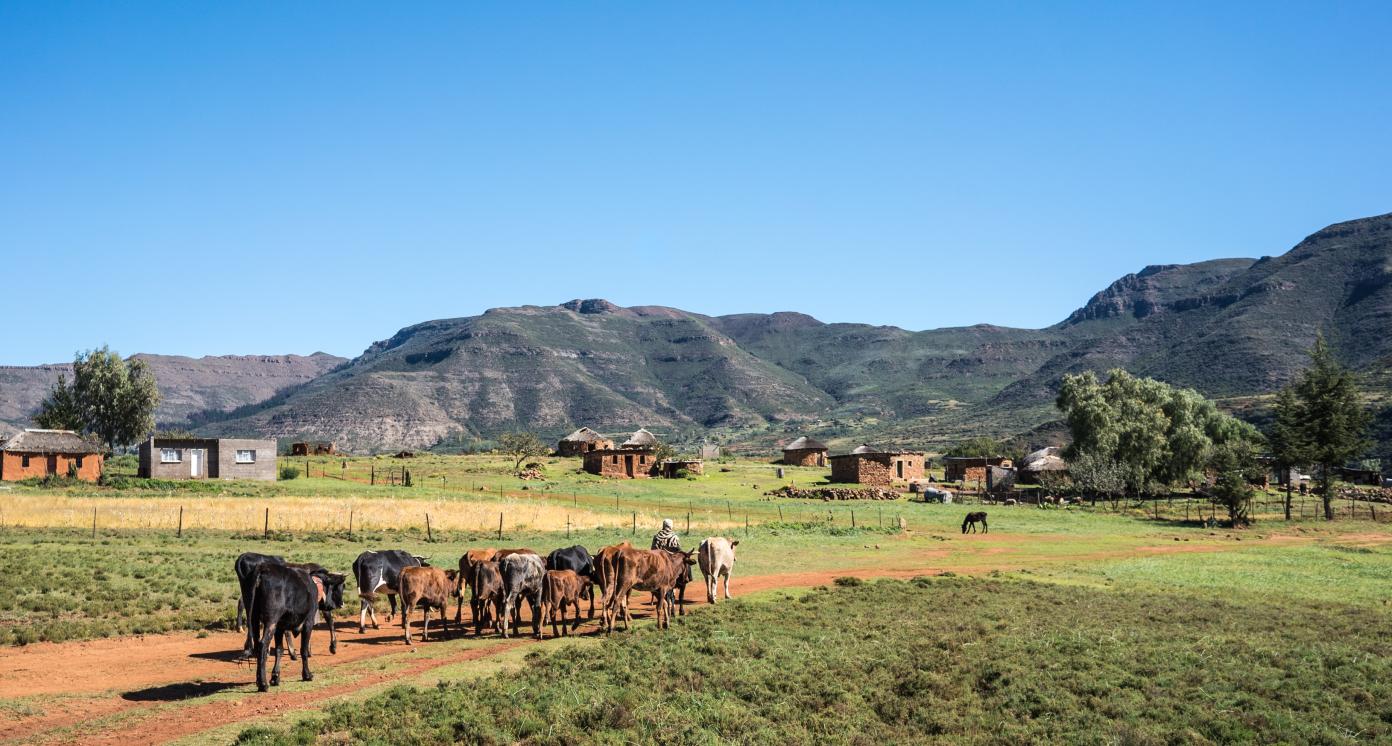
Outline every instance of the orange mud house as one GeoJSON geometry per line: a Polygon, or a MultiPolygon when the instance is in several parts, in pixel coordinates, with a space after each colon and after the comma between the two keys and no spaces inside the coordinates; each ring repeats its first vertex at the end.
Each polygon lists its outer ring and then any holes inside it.
{"type": "Polygon", "coordinates": [[[73,473],[80,480],[96,482],[102,473],[103,460],[100,447],[83,438],[74,431],[26,429],[5,441],[0,447],[0,481],[14,481],[32,478],[41,478],[52,475],[63,477],[73,473]]]}

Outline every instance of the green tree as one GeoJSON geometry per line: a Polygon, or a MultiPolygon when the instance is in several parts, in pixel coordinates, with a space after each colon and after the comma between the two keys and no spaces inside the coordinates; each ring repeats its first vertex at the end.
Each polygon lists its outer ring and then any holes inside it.
{"type": "Polygon", "coordinates": [[[1284,502],[1284,516],[1287,521],[1291,520],[1294,481],[1291,477],[1291,472],[1298,467],[1302,466],[1307,455],[1301,440],[1301,416],[1300,405],[1292,386],[1287,386],[1278,393],[1274,407],[1274,421],[1267,434],[1268,442],[1277,467],[1284,478],[1286,485],[1286,492],[1284,502]]]}
{"type": "Polygon", "coordinates": [[[529,458],[540,457],[549,454],[550,449],[535,433],[518,431],[504,434],[499,439],[499,447],[502,452],[514,459],[514,472],[520,472],[523,462],[529,458]]]}
{"type": "Polygon", "coordinates": [[[1276,422],[1273,432],[1280,444],[1279,460],[1289,459],[1318,466],[1325,517],[1328,521],[1333,519],[1333,496],[1334,468],[1364,454],[1370,444],[1366,437],[1370,416],[1362,402],[1355,375],[1335,360],[1332,352],[1321,334],[1309,352],[1311,363],[1276,400],[1276,422]]]}
{"type": "Polygon", "coordinates": [[[942,454],[947,457],[989,457],[1001,455],[1003,451],[1002,445],[992,437],[978,436],[959,441],[942,454]]]}
{"type": "Polygon", "coordinates": [[[1151,494],[1179,483],[1191,483],[1201,478],[1215,447],[1234,441],[1260,442],[1261,437],[1254,427],[1219,411],[1213,403],[1191,389],[1178,388],[1153,379],[1137,377],[1119,369],[1110,371],[1105,382],[1090,371],[1064,377],[1056,403],[1070,427],[1073,441],[1064,453],[1073,463],[1086,454],[1098,459],[1097,463],[1113,465],[1119,472],[1129,494],[1151,494]]]}
{"type": "Polygon", "coordinates": [[[40,426],[79,430],[94,434],[111,450],[138,442],[154,429],[154,412],[161,399],[152,371],[143,361],[136,359],[128,361],[104,346],[99,349],[77,354],[74,361],[74,376],[70,386],[62,376],[41,406],[35,420],[40,426]]]}
{"type": "Polygon", "coordinates": [[[1256,452],[1251,443],[1244,440],[1236,440],[1214,447],[1209,467],[1215,472],[1215,482],[1210,494],[1215,504],[1226,508],[1232,526],[1236,528],[1250,523],[1250,507],[1253,494],[1252,481],[1261,476],[1261,467],[1257,460],[1256,452]]]}
{"type": "Polygon", "coordinates": [[[60,373],[57,381],[41,404],[39,412],[34,416],[34,421],[39,427],[49,429],[82,431],[85,427],[80,406],[76,398],[74,390],[69,384],[65,373],[60,373]]]}
{"type": "Polygon", "coordinates": [[[1123,494],[1127,487],[1125,471],[1117,461],[1096,451],[1083,451],[1075,456],[1069,463],[1070,478],[1080,495],[1091,499],[1094,504],[1099,497],[1105,500],[1115,500],[1123,494]]]}

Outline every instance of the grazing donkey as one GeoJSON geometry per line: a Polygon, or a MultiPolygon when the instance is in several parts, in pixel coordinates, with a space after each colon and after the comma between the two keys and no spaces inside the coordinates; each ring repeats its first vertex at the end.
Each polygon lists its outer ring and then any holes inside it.
{"type": "Polygon", "coordinates": [[[966,515],[962,525],[962,534],[968,533],[969,526],[972,532],[976,532],[976,524],[979,522],[982,528],[982,533],[989,533],[989,528],[987,522],[987,513],[983,511],[971,512],[966,515]]]}

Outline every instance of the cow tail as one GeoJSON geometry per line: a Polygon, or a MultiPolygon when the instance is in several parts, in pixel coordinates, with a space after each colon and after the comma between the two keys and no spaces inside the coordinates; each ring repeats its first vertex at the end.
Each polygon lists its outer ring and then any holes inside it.
{"type": "Polygon", "coordinates": [[[260,570],[255,572],[247,608],[248,624],[254,652],[261,641],[261,629],[258,598],[258,592],[261,581],[260,570]]]}

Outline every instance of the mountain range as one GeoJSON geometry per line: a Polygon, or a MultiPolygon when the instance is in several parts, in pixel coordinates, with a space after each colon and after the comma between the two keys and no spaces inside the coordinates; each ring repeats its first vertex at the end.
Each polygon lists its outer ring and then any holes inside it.
{"type": "MultiPolygon", "coordinates": [[[[1116,280],[1059,323],[1037,330],[984,325],[917,331],[888,326],[826,322],[795,312],[710,316],[659,306],[622,307],[600,299],[490,310],[478,316],[430,321],[405,328],[350,361],[319,354],[303,358],[162,358],[156,375],[166,399],[160,418],[213,434],[258,433],[284,438],[304,436],[336,440],[353,450],[424,448],[490,438],[518,427],[555,437],[582,425],[618,433],[644,426],[684,443],[704,438],[762,447],[806,433],[841,444],[870,439],[879,444],[935,448],[972,433],[1048,440],[1058,379],[1067,372],[1118,367],[1202,391],[1242,415],[1261,420],[1267,396],[1297,374],[1317,333],[1325,334],[1342,360],[1364,374],[1381,433],[1392,432],[1392,214],[1329,225],[1280,255],[1151,266],[1116,280]],[[200,373],[220,365],[240,384],[231,392],[200,373]]],[[[41,382],[57,374],[49,367],[0,370],[0,420],[17,424],[43,394],[41,382]]]]}

